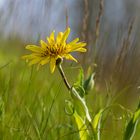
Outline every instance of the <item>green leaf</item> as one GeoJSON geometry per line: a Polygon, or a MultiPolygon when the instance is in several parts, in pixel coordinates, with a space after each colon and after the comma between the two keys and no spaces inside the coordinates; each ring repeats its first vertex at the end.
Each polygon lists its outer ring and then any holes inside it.
{"type": "Polygon", "coordinates": [[[71,92],[71,96],[73,100],[74,106],[75,109],[80,116],[84,119],[86,118],[90,123],[91,120],[87,106],[85,101],[83,97],[82,99],[81,97],[74,87],[72,87],[71,92]]]}
{"type": "Polygon", "coordinates": [[[137,124],[140,117],[140,102],[137,109],[135,112],[131,118],[131,119],[128,124],[125,131],[124,136],[124,140],[132,140],[136,131],[137,124]]]}
{"type": "Polygon", "coordinates": [[[87,94],[90,90],[92,90],[94,86],[94,77],[95,73],[91,73],[93,74],[90,74],[88,78],[84,81],[84,85],[83,86],[87,94]]]}
{"type": "Polygon", "coordinates": [[[85,91],[83,87],[79,85],[74,85],[73,87],[75,88],[78,93],[79,93],[80,97],[84,98],[85,96],[85,91]]]}
{"type": "Polygon", "coordinates": [[[95,115],[93,120],[92,123],[94,134],[95,140],[98,139],[96,140],[100,140],[100,133],[101,119],[103,111],[103,109],[100,109],[98,113],[95,115]]]}
{"type": "Polygon", "coordinates": [[[74,114],[74,107],[72,102],[68,100],[65,100],[65,102],[67,106],[65,107],[65,111],[68,116],[69,114],[69,116],[74,114]]]}
{"type": "Polygon", "coordinates": [[[77,80],[75,84],[73,85],[76,85],[83,86],[84,82],[84,73],[82,68],[80,68],[77,80]]]}
{"type": "Polygon", "coordinates": [[[83,121],[82,117],[79,116],[75,110],[75,113],[73,114],[78,128],[79,132],[79,134],[80,140],[88,140],[89,138],[89,133],[86,125],[84,119],[83,121]]]}
{"type": "Polygon", "coordinates": [[[71,101],[67,100],[65,101],[67,105],[67,109],[66,107],[65,110],[68,115],[72,115],[74,118],[78,128],[78,132],[79,134],[80,140],[88,140],[89,134],[87,127],[85,123],[85,119],[82,118],[77,112],[74,108],[73,103],[71,101]]]}
{"type": "Polygon", "coordinates": [[[4,117],[5,113],[4,103],[1,97],[0,98],[0,121],[2,121],[4,117]]]}

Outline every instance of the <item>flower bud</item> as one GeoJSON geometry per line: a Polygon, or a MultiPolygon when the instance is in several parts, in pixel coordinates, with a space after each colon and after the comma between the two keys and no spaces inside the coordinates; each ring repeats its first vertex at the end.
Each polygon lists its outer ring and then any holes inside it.
{"type": "Polygon", "coordinates": [[[60,65],[63,61],[63,58],[58,58],[56,61],[56,65],[60,65]]]}
{"type": "Polygon", "coordinates": [[[86,93],[93,89],[94,85],[94,77],[95,73],[92,73],[84,82],[84,88],[86,92],[86,93]]]}

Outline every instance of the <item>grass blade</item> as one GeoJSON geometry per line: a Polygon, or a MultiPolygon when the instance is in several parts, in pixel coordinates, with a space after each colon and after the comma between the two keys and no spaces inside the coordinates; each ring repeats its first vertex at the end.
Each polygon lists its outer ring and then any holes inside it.
{"type": "Polygon", "coordinates": [[[137,124],[140,117],[140,102],[137,109],[135,112],[131,118],[131,119],[128,124],[125,131],[124,136],[124,140],[132,140],[136,131],[137,124]]]}

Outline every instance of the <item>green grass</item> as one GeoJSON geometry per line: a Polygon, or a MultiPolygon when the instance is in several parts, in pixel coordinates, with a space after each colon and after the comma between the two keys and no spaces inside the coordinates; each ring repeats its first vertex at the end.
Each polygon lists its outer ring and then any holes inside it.
{"type": "MultiPolygon", "coordinates": [[[[78,140],[79,138],[78,130],[73,117],[66,114],[65,109],[66,105],[64,100],[71,98],[57,70],[54,74],[50,74],[49,67],[47,66],[42,67],[38,72],[35,67],[28,67],[26,63],[20,58],[24,51],[20,48],[25,45],[20,42],[15,41],[4,42],[1,40],[2,47],[0,49],[0,140],[39,140],[78,140]]],[[[121,96],[124,101],[127,94],[127,87],[124,87],[116,96],[113,91],[116,90],[110,86],[107,87],[111,90],[104,90],[104,92],[96,89],[96,83],[94,89],[87,96],[87,103],[92,117],[96,114],[98,110],[106,106],[111,106],[104,112],[101,124],[102,124],[101,130],[101,140],[120,140],[123,138],[123,134],[125,130],[126,124],[130,119],[130,112],[134,112],[139,101],[129,103],[132,105],[123,107],[119,105],[118,106],[121,96]]],[[[71,84],[76,81],[76,76],[78,72],[78,68],[73,68],[70,62],[66,65],[65,63],[64,70],[65,70],[69,80],[71,84]],[[73,78],[71,75],[73,72],[73,78]]],[[[140,125],[139,123],[133,140],[139,140],[140,136],[140,125]]]]}

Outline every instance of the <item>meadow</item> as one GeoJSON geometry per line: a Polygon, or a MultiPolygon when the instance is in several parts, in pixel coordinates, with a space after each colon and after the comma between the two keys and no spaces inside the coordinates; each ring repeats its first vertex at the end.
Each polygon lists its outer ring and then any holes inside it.
{"type": "MultiPolygon", "coordinates": [[[[25,52],[24,48],[19,48],[19,46],[24,46],[25,44],[21,42],[23,41],[11,40],[8,42],[3,39],[0,43],[4,45],[1,47],[0,64],[1,64],[0,71],[0,91],[1,95],[0,102],[0,139],[4,140],[33,139],[40,139],[49,140],[54,139],[75,140],[79,139],[79,135],[77,126],[73,117],[67,114],[65,110],[66,104],[65,100],[70,100],[71,98],[68,91],[63,82],[57,69],[54,74],[50,74],[49,66],[44,66],[39,70],[37,71],[35,66],[29,68],[26,63],[20,58],[25,52]]],[[[87,103],[92,117],[101,109],[106,107],[108,108],[103,114],[101,124],[102,126],[99,131],[101,131],[101,139],[108,140],[114,139],[118,140],[123,138],[124,132],[133,112],[136,110],[139,100],[138,95],[133,95],[133,99],[130,93],[135,90],[133,89],[134,87],[128,85],[117,91],[115,87],[110,84],[106,81],[105,83],[106,89],[99,89],[98,84],[96,84],[96,77],[95,80],[95,86],[89,93],[86,97],[87,103]],[[128,92],[130,88],[131,92],[128,92]]],[[[81,65],[73,63],[67,62],[69,63],[64,62],[64,69],[69,80],[71,84],[72,83],[76,82],[81,65]]],[[[140,136],[139,133],[140,126],[139,122],[134,136],[134,140],[138,140],[140,136]]],[[[101,79],[97,79],[97,83],[98,81],[101,79]]]]}

